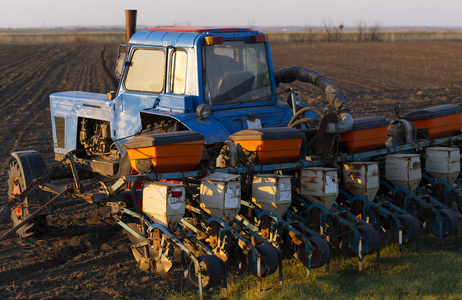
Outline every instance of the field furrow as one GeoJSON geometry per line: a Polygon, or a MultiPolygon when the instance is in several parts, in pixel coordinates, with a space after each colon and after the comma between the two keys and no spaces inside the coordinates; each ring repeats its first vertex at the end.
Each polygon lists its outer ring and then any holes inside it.
{"type": "MultiPolygon", "coordinates": [[[[98,207],[77,199],[65,199],[57,203],[54,214],[50,218],[50,231],[36,239],[10,239],[0,243],[0,298],[31,299],[162,299],[172,292],[196,291],[183,277],[183,269],[175,269],[172,280],[166,280],[158,275],[144,273],[138,269],[130,251],[128,239],[122,234],[119,226],[113,223],[107,207],[98,207]]],[[[348,103],[355,118],[374,115],[395,119],[395,105],[400,105],[402,114],[415,109],[449,103],[462,105],[462,43],[449,41],[437,42],[272,44],[274,69],[297,65],[307,67],[323,74],[348,95],[348,103]]],[[[12,151],[33,149],[40,152],[49,166],[54,163],[49,102],[49,95],[56,92],[76,90],[103,93],[117,89],[117,81],[113,76],[118,44],[71,44],[57,45],[0,45],[0,157],[0,209],[6,203],[8,172],[12,151]]],[[[306,84],[294,83],[304,102],[321,109],[328,105],[322,92],[317,88],[306,84]]],[[[335,280],[342,281],[346,273],[357,273],[355,269],[342,270],[334,263],[331,268],[335,280]]],[[[6,217],[0,224],[0,236],[12,227],[6,217]]],[[[318,283],[337,289],[336,282],[323,281],[322,273],[314,273],[319,275],[318,283]]],[[[428,294],[411,295],[403,290],[403,297],[424,297],[428,294]]],[[[362,276],[366,278],[376,273],[366,271],[362,276]]],[[[280,101],[286,101],[288,94],[280,95],[280,101]]],[[[308,285],[317,285],[312,279],[306,279],[308,285]]],[[[292,85],[281,84],[279,91],[292,85]]],[[[361,279],[361,275],[357,275],[354,280],[361,279]]],[[[381,279],[388,274],[380,274],[381,279]]],[[[342,282],[346,287],[350,282],[342,282]]],[[[266,296],[259,294],[254,298],[266,296]]]]}

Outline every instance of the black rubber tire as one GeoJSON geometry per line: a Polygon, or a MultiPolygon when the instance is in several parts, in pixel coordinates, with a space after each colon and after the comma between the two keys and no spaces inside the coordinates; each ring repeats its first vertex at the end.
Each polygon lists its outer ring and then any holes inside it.
{"type": "MultiPolygon", "coordinates": [[[[356,227],[359,232],[363,237],[364,239],[362,247],[362,255],[373,253],[378,249],[379,245],[379,237],[377,233],[374,228],[368,225],[360,225],[356,227]]],[[[356,240],[353,233],[350,233],[349,238],[349,244],[350,248],[353,252],[357,254],[359,249],[358,250],[359,244],[359,240],[356,240]]]]}
{"type": "MultiPolygon", "coordinates": [[[[442,237],[446,237],[449,236],[454,235],[457,233],[458,229],[458,220],[457,216],[454,212],[449,209],[440,209],[437,211],[439,211],[443,219],[442,237]]],[[[432,215],[430,222],[430,230],[435,236],[439,236],[439,225],[436,221],[436,216],[432,215]]]]}
{"type": "MultiPolygon", "coordinates": [[[[309,237],[308,239],[311,243],[313,247],[312,251],[311,268],[317,268],[321,267],[325,265],[329,262],[330,258],[330,249],[328,243],[323,239],[319,237],[309,237]]],[[[302,264],[306,267],[308,263],[308,256],[305,250],[305,244],[303,243],[298,246],[298,257],[302,264]]]]}
{"type": "MultiPolygon", "coordinates": [[[[279,256],[276,248],[272,246],[266,245],[261,244],[256,246],[257,249],[262,256],[261,265],[261,278],[266,277],[271,275],[278,269],[279,263],[279,256]]],[[[247,255],[247,265],[250,272],[252,274],[255,276],[258,276],[257,267],[257,262],[253,263],[251,260],[252,252],[247,255]]]]}
{"type": "MultiPolygon", "coordinates": [[[[417,241],[420,235],[420,224],[417,218],[411,215],[407,214],[397,216],[403,226],[402,239],[403,244],[405,244],[417,241]]],[[[393,221],[390,229],[392,238],[394,242],[399,242],[399,234],[397,224],[393,221]]]]}
{"type": "MultiPolygon", "coordinates": [[[[42,203],[50,199],[49,194],[41,190],[36,190],[29,193],[28,197],[24,200],[23,205],[22,213],[19,217],[15,209],[11,210],[11,218],[14,228],[26,218],[30,215],[28,207],[30,202],[36,203],[38,199],[42,199],[42,203]],[[30,201],[29,199],[34,199],[30,201]]],[[[31,182],[27,182],[22,169],[16,160],[10,164],[8,184],[8,198],[12,197],[15,185],[19,186],[20,192],[24,191],[31,182]]],[[[22,238],[29,237],[33,235],[45,233],[47,230],[47,220],[45,215],[38,215],[18,230],[16,232],[17,235],[22,238]]]]}
{"type": "MultiPolygon", "coordinates": [[[[215,256],[211,255],[202,255],[197,258],[201,265],[201,267],[206,266],[202,271],[202,288],[207,289],[216,286],[220,283],[223,276],[223,272],[224,272],[222,264],[219,258],[215,256]]],[[[196,271],[194,262],[191,260],[189,267],[189,274],[188,279],[198,288],[198,278],[195,271],[196,271]]]]}

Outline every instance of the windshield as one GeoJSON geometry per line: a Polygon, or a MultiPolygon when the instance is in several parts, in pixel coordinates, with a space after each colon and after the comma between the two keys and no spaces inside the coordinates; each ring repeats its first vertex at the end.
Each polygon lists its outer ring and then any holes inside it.
{"type": "Polygon", "coordinates": [[[230,41],[219,45],[209,46],[204,46],[203,56],[204,68],[204,95],[206,102],[212,105],[222,105],[262,101],[266,101],[270,99],[272,94],[269,76],[267,59],[265,45],[264,43],[246,43],[243,41],[230,41]]]}

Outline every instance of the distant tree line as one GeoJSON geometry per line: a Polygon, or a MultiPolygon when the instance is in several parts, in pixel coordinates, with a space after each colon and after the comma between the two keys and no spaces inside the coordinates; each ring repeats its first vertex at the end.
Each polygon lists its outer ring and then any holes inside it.
{"type": "MultiPolygon", "coordinates": [[[[380,22],[376,22],[373,26],[368,27],[365,21],[361,20],[356,23],[357,35],[357,41],[381,41],[380,35],[381,27],[380,22]]],[[[341,41],[344,27],[344,25],[340,23],[337,27],[330,22],[323,21],[323,27],[326,34],[326,41],[331,42],[341,41]]]]}

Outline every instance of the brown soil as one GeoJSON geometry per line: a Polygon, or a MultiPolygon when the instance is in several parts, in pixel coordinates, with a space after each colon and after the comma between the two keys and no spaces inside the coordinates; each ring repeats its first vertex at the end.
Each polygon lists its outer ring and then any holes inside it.
{"type": "MultiPolygon", "coordinates": [[[[354,117],[371,116],[380,116],[390,119],[395,118],[394,108],[398,103],[403,114],[416,109],[442,104],[462,104],[461,94],[462,90],[462,58],[457,55],[462,49],[462,42],[398,42],[394,43],[330,43],[288,45],[271,45],[274,58],[274,69],[295,65],[305,66],[323,74],[348,95],[348,102],[354,117]]],[[[327,105],[319,89],[310,87],[305,84],[297,84],[299,92],[308,103],[316,107],[323,107],[327,105]]]]}
{"type": "MultiPolygon", "coordinates": [[[[106,208],[88,204],[80,200],[63,200],[56,205],[55,212],[50,218],[50,231],[36,238],[19,239],[15,237],[0,243],[0,298],[35,299],[57,299],[80,298],[97,299],[118,298],[155,299],[162,298],[170,291],[190,290],[193,286],[181,277],[182,270],[175,270],[174,280],[164,280],[161,276],[140,272],[128,249],[129,243],[118,226],[113,223],[106,208]]],[[[419,108],[435,105],[452,103],[461,105],[462,83],[462,42],[415,42],[411,43],[332,43],[283,45],[279,44],[272,45],[274,64],[275,69],[295,65],[305,66],[322,73],[347,94],[354,116],[375,115],[393,119],[395,105],[399,104],[403,113],[419,108]]],[[[9,154],[13,151],[33,149],[40,151],[48,166],[53,163],[49,102],[48,95],[56,91],[77,90],[105,93],[115,89],[114,81],[111,75],[118,45],[91,45],[74,44],[70,45],[26,46],[0,46],[0,187],[0,208],[6,203],[8,167],[12,160],[9,154]]],[[[327,105],[318,89],[300,84],[295,84],[305,102],[319,108],[327,105]]],[[[0,223],[0,235],[6,233],[10,226],[9,218],[4,218],[0,223]]]]}

